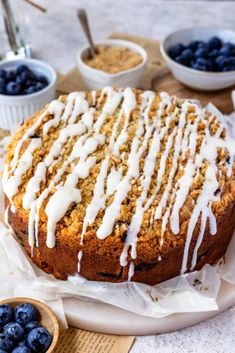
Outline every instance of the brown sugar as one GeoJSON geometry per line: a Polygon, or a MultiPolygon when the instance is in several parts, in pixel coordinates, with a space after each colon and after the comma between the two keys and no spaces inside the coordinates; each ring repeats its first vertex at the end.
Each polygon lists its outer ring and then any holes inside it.
{"type": "Polygon", "coordinates": [[[112,74],[118,73],[135,67],[139,65],[143,60],[140,54],[132,51],[127,48],[123,47],[109,47],[102,45],[96,47],[98,52],[94,58],[84,59],[85,63],[89,66],[95,69],[103,71],[107,73],[112,74]]]}

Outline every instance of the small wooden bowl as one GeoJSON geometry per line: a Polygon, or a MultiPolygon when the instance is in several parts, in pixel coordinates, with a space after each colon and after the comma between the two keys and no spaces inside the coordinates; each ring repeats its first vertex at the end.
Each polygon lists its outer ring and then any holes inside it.
{"type": "Polygon", "coordinates": [[[45,327],[49,332],[52,336],[52,342],[49,348],[46,352],[47,353],[52,353],[54,350],[58,341],[59,333],[59,326],[58,321],[55,315],[52,311],[47,305],[42,302],[32,299],[33,298],[15,297],[17,298],[12,298],[0,301],[0,304],[8,304],[12,306],[14,308],[21,304],[25,303],[29,303],[35,306],[38,310],[40,314],[40,320],[41,325],[45,327]]]}

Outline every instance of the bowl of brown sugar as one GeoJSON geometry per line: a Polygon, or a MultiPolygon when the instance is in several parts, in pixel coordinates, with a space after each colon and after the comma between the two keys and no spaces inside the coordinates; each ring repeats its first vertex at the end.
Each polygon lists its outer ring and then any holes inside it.
{"type": "Polygon", "coordinates": [[[108,39],[97,43],[96,48],[96,56],[91,57],[88,45],[80,50],[78,51],[77,58],[77,64],[80,72],[88,89],[98,89],[107,86],[115,86],[123,87],[127,86],[134,87],[138,87],[141,78],[146,68],[148,58],[145,50],[140,46],[132,42],[123,40],[113,39],[108,39]]]}

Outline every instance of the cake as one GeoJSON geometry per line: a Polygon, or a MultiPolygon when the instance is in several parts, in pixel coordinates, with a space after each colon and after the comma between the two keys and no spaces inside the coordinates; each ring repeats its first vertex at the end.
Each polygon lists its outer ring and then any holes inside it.
{"type": "Polygon", "coordinates": [[[235,191],[234,144],[224,124],[216,117],[192,101],[171,97],[166,93],[107,87],[101,90],[89,92],[75,92],[51,102],[43,110],[24,122],[12,138],[7,148],[3,182],[6,201],[6,220],[13,229],[19,242],[37,266],[58,279],[65,280],[70,276],[79,274],[89,280],[117,282],[134,281],[153,285],[181,274],[200,269],[207,263],[214,265],[225,253],[235,227],[235,191]]]}

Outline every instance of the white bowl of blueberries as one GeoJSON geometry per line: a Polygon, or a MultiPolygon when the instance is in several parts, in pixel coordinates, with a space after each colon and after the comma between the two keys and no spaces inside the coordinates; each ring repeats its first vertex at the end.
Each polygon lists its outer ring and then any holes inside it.
{"type": "Polygon", "coordinates": [[[24,120],[43,108],[48,103],[55,98],[56,80],[56,74],[54,69],[48,64],[36,59],[17,59],[15,60],[4,61],[0,63],[0,126],[2,129],[9,130],[17,124],[21,124],[24,120]]]}
{"type": "Polygon", "coordinates": [[[218,90],[235,85],[235,32],[231,30],[227,30],[203,27],[183,29],[170,34],[162,41],[160,46],[161,52],[168,66],[177,80],[189,87],[203,91],[211,91],[218,90]]]}

